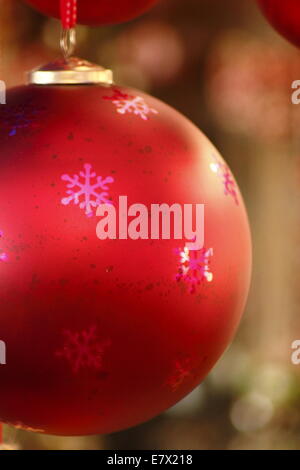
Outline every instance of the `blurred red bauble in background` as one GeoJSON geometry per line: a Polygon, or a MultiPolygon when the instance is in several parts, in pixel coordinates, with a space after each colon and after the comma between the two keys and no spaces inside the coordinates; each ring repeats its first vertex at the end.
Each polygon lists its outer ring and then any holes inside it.
{"type": "Polygon", "coordinates": [[[232,340],[244,308],[248,291],[251,267],[251,243],[247,216],[238,187],[227,165],[208,139],[186,118],[163,103],[141,92],[106,84],[97,86],[65,85],[24,86],[9,90],[6,105],[0,107],[0,296],[1,300],[0,333],[7,350],[7,364],[0,367],[0,420],[33,431],[68,435],[112,432],[138,424],[160,413],[180,400],[202,381],[232,340]],[[118,213],[119,196],[127,196],[129,205],[141,203],[150,210],[151,204],[205,204],[205,239],[203,248],[193,251],[183,239],[132,238],[100,240],[95,233],[99,218],[96,213],[98,204],[105,202],[118,213]]]}
{"type": "Polygon", "coordinates": [[[277,31],[291,42],[297,46],[300,46],[300,0],[258,0],[258,4],[259,3],[263,12],[269,21],[277,31]]]}
{"type": "MultiPolygon", "coordinates": [[[[78,16],[78,23],[88,25],[94,26],[106,24],[111,24],[125,22],[134,18],[142,14],[154,5],[159,0],[116,0],[112,1],[104,0],[77,0],[78,16]]],[[[28,3],[44,14],[58,18],[60,17],[60,0],[24,0],[28,3]]]]}

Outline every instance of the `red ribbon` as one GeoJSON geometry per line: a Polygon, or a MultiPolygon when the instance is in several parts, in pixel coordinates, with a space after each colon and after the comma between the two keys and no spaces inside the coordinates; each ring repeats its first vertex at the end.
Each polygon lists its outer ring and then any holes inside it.
{"type": "Polygon", "coordinates": [[[67,29],[67,30],[72,28],[75,27],[77,20],[77,0],[60,0],[60,13],[62,25],[63,29],[67,29]]]}

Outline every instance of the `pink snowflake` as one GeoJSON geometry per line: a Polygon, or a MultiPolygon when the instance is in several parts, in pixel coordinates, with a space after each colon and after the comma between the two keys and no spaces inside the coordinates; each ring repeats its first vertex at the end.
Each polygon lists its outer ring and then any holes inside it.
{"type": "Polygon", "coordinates": [[[103,203],[110,203],[108,196],[108,184],[114,183],[114,178],[109,176],[103,179],[101,176],[96,176],[95,172],[91,171],[92,166],[89,164],[84,164],[84,171],[80,171],[79,174],[72,177],[66,174],[62,175],[61,179],[69,183],[67,185],[68,190],[65,192],[69,195],[61,200],[63,205],[67,205],[72,202],[77,205],[82,209],[85,209],[85,214],[90,218],[93,214],[93,209],[103,203]],[[93,178],[96,178],[96,182],[92,183],[93,178]]]}
{"type": "Polygon", "coordinates": [[[99,341],[96,334],[96,327],[93,326],[88,329],[80,332],[72,332],[66,329],[63,333],[65,337],[65,341],[62,350],[56,352],[56,356],[62,357],[68,361],[74,374],[78,373],[81,368],[89,368],[101,371],[103,363],[103,357],[105,350],[110,344],[110,340],[99,341]]]}
{"type": "Polygon", "coordinates": [[[229,195],[233,198],[236,204],[239,205],[238,196],[237,185],[231,172],[229,168],[226,163],[219,158],[214,154],[212,156],[214,160],[210,165],[210,169],[215,173],[223,180],[224,188],[224,194],[229,195]]]}
{"type": "Polygon", "coordinates": [[[174,370],[167,380],[166,385],[170,387],[174,393],[189,377],[192,377],[193,373],[191,363],[191,359],[188,357],[185,358],[176,360],[174,366],[174,370]]]}
{"type": "Polygon", "coordinates": [[[210,270],[210,257],[213,256],[213,248],[207,249],[204,248],[200,250],[190,250],[186,247],[182,250],[175,250],[180,256],[180,264],[178,273],[176,276],[176,281],[184,281],[190,285],[190,293],[195,293],[197,286],[203,282],[213,282],[213,274],[210,270]]]}
{"type": "MultiPolygon", "coordinates": [[[[1,252],[0,250],[0,261],[4,261],[4,262],[8,261],[8,256],[5,252],[1,252]]],[[[0,240],[3,236],[3,233],[4,232],[0,231],[0,240]]]]}
{"type": "Polygon", "coordinates": [[[158,114],[158,111],[148,106],[143,98],[139,96],[134,96],[124,93],[117,89],[113,89],[114,94],[111,97],[105,96],[104,99],[111,100],[116,107],[118,113],[123,114],[132,113],[140,117],[144,120],[149,120],[149,113],[158,114]]]}

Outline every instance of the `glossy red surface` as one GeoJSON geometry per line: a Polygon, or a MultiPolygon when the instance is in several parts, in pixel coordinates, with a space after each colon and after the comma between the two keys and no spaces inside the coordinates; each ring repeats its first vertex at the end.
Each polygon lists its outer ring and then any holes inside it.
{"type": "MultiPolygon", "coordinates": [[[[124,22],[134,18],[142,14],[154,5],[159,0],[116,0],[113,2],[105,0],[78,0],[78,23],[81,24],[96,26],[96,25],[111,24],[124,22]]],[[[45,15],[52,16],[59,18],[60,14],[60,0],[24,0],[45,15]]]]}
{"type": "Polygon", "coordinates": [[[8,91],[7,105],[0,107],[0,299],[0,339],[6,342],[8,364],[0,366],[0,420],[26,428],[57,434],[107,433],[135,425],[151,418],[179,401],[203,380],[233,338],[244,308],[248,291],[251,267],[251,243],[247,216],[239,190],[229,169],[208,139],[186,118],[160,101],[134,90],[97,86],[27,86],[8,91]],[[127,195],[129,204],[142,203],[148,207],[154,203],[205,204],[205,249],[197,251],[184,251],[184,240],[100,240],[96,235],[98,217],[93,206],[85,206],[76,181],[84,182],[84,174],[91,169],[96,174],[90,178],[94,185],[97,175],[106,179],[106,198],[117,208],[119,195],[127,195]]]}
{"type": "Polygon", "coordinates": [[[263,12],[269,21],[276,30],[287,39],[294,44],[299,47],[300,45],[300,0],[258,0],[258,4],[259,3],[263,12]]]}

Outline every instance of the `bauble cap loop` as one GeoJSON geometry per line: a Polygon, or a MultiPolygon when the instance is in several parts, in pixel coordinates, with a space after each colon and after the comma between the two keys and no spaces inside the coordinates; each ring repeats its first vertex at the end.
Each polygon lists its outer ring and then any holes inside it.
{"type": "Polygon", "coordinates": [[[75,57],[71,57],[66,60],[62,59],[52,62],[35,69],[28,73],[28,80],[29,84],[42,85],[68,85],[101,84],[107,84],[109,85],[113,83],[113,74],[111,70],[103,68],[103,67],[75,57]]]}

